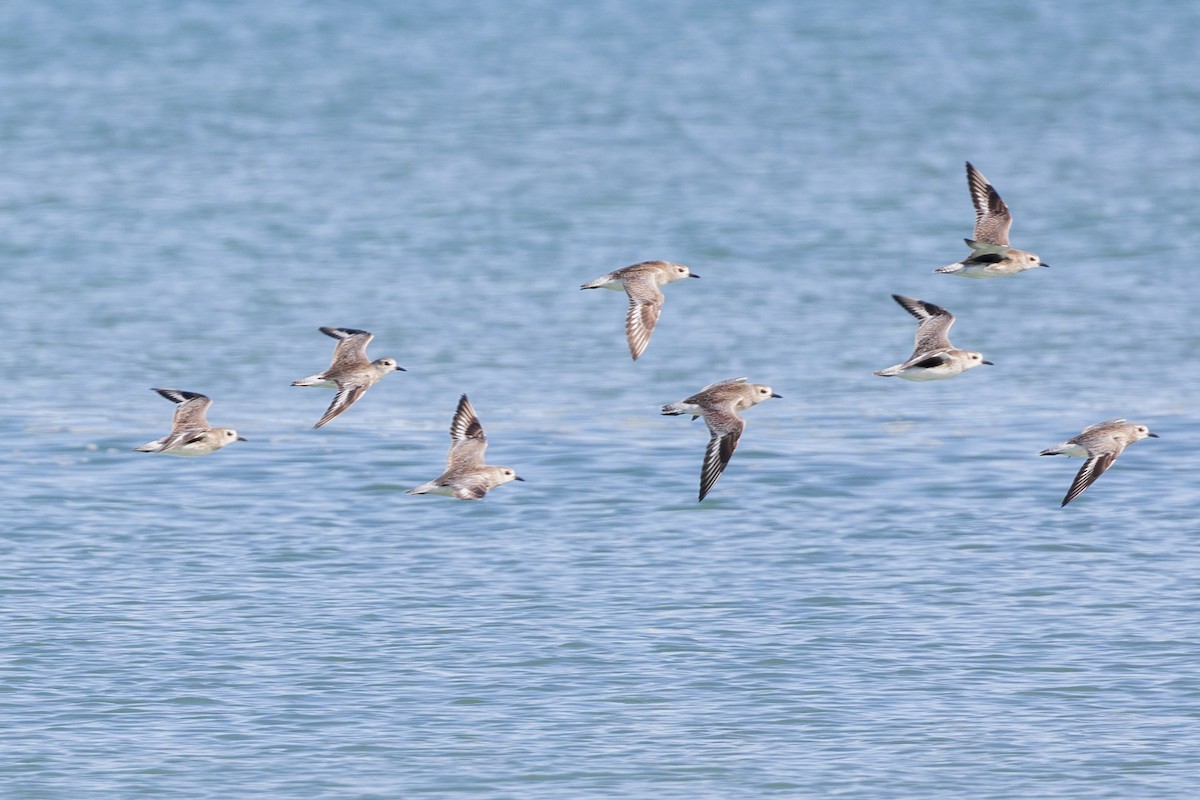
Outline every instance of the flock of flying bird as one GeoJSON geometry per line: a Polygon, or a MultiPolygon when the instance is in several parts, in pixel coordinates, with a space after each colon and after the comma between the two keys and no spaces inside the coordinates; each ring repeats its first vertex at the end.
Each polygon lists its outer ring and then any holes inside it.
{"type": "MultiPolygon", "coordinates": [[[[710,432],[700,474],[699,501],[703,500],[728,465],[746,424],[738,413],[777,395],[770,386],[748,383],[745,377],[712,383],[686,399],[663,406],[661,414],[703,417],[710,432]]],[[[964,239],[972,253],[960,261],[934,272],[977,279],[1008,276],[1037,267],[1047,267],[1036,254],[1010,247],[1008,235],[1013,218],[998,192],[970,162],[966,163],[967,180],[976,216],[973,239],[964,239]]],[[[486,434],[466,394],[461,396],[450,426],[451,443],[445,469],[439,477],[406,492],[410,494],[443,494],[466,500],[481,500],[492,487],[521,479],[511,467],[485,465],[486,434]]],[[[918,320],[914,350],[907,360],[873,374],[915,381],[946,380],[987,362],[979,352],[954,348],[947,335],[955,317],[939,305],[895,294],[893,299],[918,320]]],[[[359,329],[323,327],[319,331],[338,340],[330,366],[320,373],[294,381],[292,385],[331,388],[337,393],[314,428],[320,428],[341,414],[389,372],[404,371],[393,358],[367,359],[366,348],[374,335],[359,329]]],[[[602,288],[626,292],[629,302],[625,328],[630,354],[635,361],[645,352],[665,300],[660,286],[686,278],[700,278],[686,266],[664,261],[646,261],[619,269],[582,285],[581,289],[602,288]]],[[[1065,455],[1085,458],[1060,506],[1066,506],[1102,475],[1129,444],[1147,437],[1158,437],[1144,425],[1116,419],[1088,426],[1079,435],[1042,451],[1039,455],[1065,455]]],[[[184,456],[207,455],[235,441],[245,441],[234,429],[209,427],[205,414],[212,400],[201,394],[171,389],[153,389],[177,405],[170,434],[139,447],[135,451],[184,456]]]]}

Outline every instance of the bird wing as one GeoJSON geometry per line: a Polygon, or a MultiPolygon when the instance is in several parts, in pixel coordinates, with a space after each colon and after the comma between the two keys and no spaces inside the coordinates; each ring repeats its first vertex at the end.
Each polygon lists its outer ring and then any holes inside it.
{"type": "Polygon", "coordinates": [[[647,347],[652,333],[659,318],[664,297],[651,276],[647,274],[626,278],[623,283],[629,299],[629,305],[626,321],[626,331],[629,348],[633,359],[637,360],[647,347]]]}
{"type": "Polygon", "coordinates": [[[354,369],[370,363],[366,355],[366,349],[373,336],[370,332],[356,329],[320,327],[321,332],[338,340],[328,372],[354,369]]]}
{"type": "Polygon", "coordinates": [[[1076,475],[1069,489],[1062,502],[1060,507],[1064,507],[1073,500],[1099,478],[1115,461],[1121,450],[1088,457],[1076,475]]]}
{"type": "Polygon", "coordinates": [[[450,427],[451,443],[447,459],[447,472],[460,469],[482,465],[487,444],[487,439],[479,419],[466,394],[462,394],[450,427]]]}
{"type": "Polygon", "coordinates": [[[899,370],[905,370],[914,367],[918,367],[928,369],[944,365],[951,360],[949,355],[944,351],[931,353],[928,351],[919,351],[913,355],[910,359],[897,366],[899,370]]]}
{"type": "Polygon", "coordinates": [[[174,414],[172,428],[173,433],[188,429],[207,429],[209,426],[206,419],[206,411],[213,401],[208,397],[198,393],[169,389],[155,389],[159,394],[177,404],[174,414]]]}
{"type": "Polygon", "coordinates": [[[481,480],[458,487],[453,494],[456,498],[464,500],[480,500],[488,493],[488,487],[485,481],[481,480]]]}
{"type": "Polygon", "coordinates": [[[338,383],[338,390],[322,418],[313,426],[318,429],[342,413],[352,405],[364,394],[368,387],[366,383],[355,381],[338,383]]]}
{"type": "Polygon", "coordinates": [[[976,221],[974,231],[974,240],[981,242],[996,245],[1008,246],[1009,242],[1008,235],[1012,220],[1009,210],[997,191],[971,163],[967,161],[966,166],[968,185],[976,215],[976,221]]]}
{"type": "Polygon", "coordinates": [[[919,321],[914,340],[914,357],[924,353],[952,349],[947,333],[956,319],[949,311],[935,304],[898,295],[892,295],[894,300],[919,321]]]}
{"type": "Polygon", "coordinates": [[[699,495],[699,500],[703,500],[727,466],[736,448],[744,427],[744,421],[733,412],[731,403],[728,408],[714,409],[707,411],[704,416],[710,430],[711,435],[705,454],[701,472],[699,495]]]}

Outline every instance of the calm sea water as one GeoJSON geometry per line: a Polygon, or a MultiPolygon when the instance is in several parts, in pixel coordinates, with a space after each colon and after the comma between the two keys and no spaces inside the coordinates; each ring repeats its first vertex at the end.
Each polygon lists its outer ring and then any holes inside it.
{"type": "Polygon", "coordinates": [[[1200,786],[1197,484],[1196,176],[1200,173],[1199,7],[1181,3],[748,3],[259,3],[16,3],[0,6],[0,262],[5,330],[0,511],[0,795],[9,798],[593,798],[1181,798],[1200,786]],[[750,411],[740,449],[707,501],[695,503],[704,423],[659,416],[657,406],[741,374],[784,395],[750,411]],[[992,179],[1014,212],[1013,240],[1053,265],[1009,280],[975,282],[931,274],[964,254],[973,219],[961,163],[969,158],[992,179]],[[476,504],[402,494],[441,470],[455,401],[469,392],[491,437],[490,459],[526,476],[476,504]],[[909,354],[914,326],[891,292],[937,301],[957,314],[954,340],[997,363],[943,383],[918,385],[870,375],[909,354]],[[624,298],[575,288],[606,271],[650,257],[682,261],[704,277],[673,286],[647,355],[631,363],[623,339],[624,298]],[[325,366],[333,347],[318,325],[361,327],[377,334],[370,352],[405,365],[326,429],[311,431],[331,395],[288,384],[325,366]],[[1146,423],[1163,438],[1139,443],[1070,508],[1057,506],[1080,462],[1035,455],[1091,423],[1120,416],[1146,423]],[[150,457],[129,450],[166,432],[172,408],[150,386],[202,391],[216,399],[209,417],[250,439],[202,460],[150,457]]]}

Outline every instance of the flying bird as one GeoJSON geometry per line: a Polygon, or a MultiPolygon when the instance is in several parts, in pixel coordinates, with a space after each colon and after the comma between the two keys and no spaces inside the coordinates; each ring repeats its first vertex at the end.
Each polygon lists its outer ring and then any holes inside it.
{"type": "Polygon", "coordinates": [[[388,373],[396,371],[404,371],[393,358],[381,358],[371,362],[366,355],[366,349],[373,336],[370,332],[348,328],[319,327],[321,332],[337,340],[331,364],[325,371],[293,382],[292,386],[313,386],[336,389],[337,393],[323,416],[313,427],[318,429],[342,413],[358,400],[366,391],[388,373]]]}
{"type": "Polygon", "coordinates": [[[484,465],[484,455],[487,445],[487,439],[480,421],[467,396],[463,394],[460,399],[450,427],[451,442],[445,471],[435,479],[415,488],[408,490],[406,494],[424,494],[428,493],[449,495],[461,500],[481,500],[491,488],[516,480],[525,481],[510,467],[484,465]]]}
{"type": "Polygon", "coordinates": [[[914,351],[907,361],[872,373],[879,376],[895,376],[912,381],[925,381],[947,379],[982,364],[993,365],[978,352],[953,348],[947,333],[956,318],[945,309],[932,303],[894,294],[892,298],[919,321],[915,337],[914,351]]]}
{"type": "Polygon", "coordinates": [[[631,356],[636,361],[646,348],[661,312],[664,296],[658,287],[685,278],[700,278],[684,265],[663,261],[648,261],[628,266],[602,276],[593,281],[582,285],[581,289],[603,288],[618,291],[624,290],[629,297],[629,306],[626,318],[626,334],[631,356]]]}
{"type": "Polygon", "coordinates": [[[1009,244],[1009,232],[1012,222],[1011,213],[995,188],[970,162],[966,162],[967,180],[976,215],[974,239],[963,239],[973,252],[962,261],[934,270],[934,272],[972,278],[989,278],[1011,275],[1037,267],[1049,267],[1036,254],[1012,248],[1009,244]]]}
{"type": "Polygon", "coordinates": [[[206,411],[213,401],[208,397],[199,393],[163,388],[151,389],[176,404],[171,434],[133,449],[139,452],[158,453],[181,456],[199,456],[209,454],[235,441],[247,441],[232,428],[211,428],[206,419],[206,411]]]}
{"type": "Polygon", "coordinates": [[[702,415],[711,433],[702,465],[698,500],[702,501],[726,468],[737,446],[745,425],[738,413],[770,398],[781,398],[769,386],[746,383],[747,378],[743,377],[710,384],[695,394],[679,402],[662,406],[662,415],[692,415],[692,420],[702,415]]]}
{"type": "Polygon", "coordinates": [[[1147,437],[1159,438],[1157,434],[1150,432],[1146,425],[1127,422],[1123,417],[1087,427],[1078,435],[1060,444],[1041,451],[1040,456],[1061,455],[1086,458],[1085,462],[1076,475],[1060,506],[1064,507],[1078,496],[1093,483],[1109,468],[1128,445],[1147,437]]]}

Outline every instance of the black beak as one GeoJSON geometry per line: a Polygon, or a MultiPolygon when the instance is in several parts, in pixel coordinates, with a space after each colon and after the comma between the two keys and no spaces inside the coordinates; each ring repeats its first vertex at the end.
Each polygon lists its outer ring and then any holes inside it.
{"type": "Polygon", "coordinates": [[[1051,266],[1047,264],[1042,262],[1039,262],[1039,266],[1043,267],[1048,268],[1051,266]]]}
{"type": "Polygon", "coordinates": [[[394,369],[397,371],[407,371],[405,368],[398,366],[394,369]]]}
{"type": "Polygon", "coordinates": [[[514,480],[525,482],[525,479],[519,476],[514,476],[514,480]]]}
{"type": "Polygon", "coordinates": [[[235,439],[238,441],[250,441],[245,438],[246,437],[239,436],[235,439]]]}
{"type": "Polygon", "coordinates": [[[700,275],[694,273],[690,273],[689,276],[689,277],[694,278],[699,278],[702,276],[698,276],[700,275]]]}
{"type": "Polygon", "coordinates": [[[772,392],[773,393],[769,396],[773,398],[778,398],[782,399],[782,395],[772,392]]]}
{"type": "Polygon", "coordinates": [[[1160,438],[1158,434],[1150,432],[1150,433],[1146,434],[1150,437],[1156,438],[1160,438]]]}
{"type": "Polygon", "coordinates": [[[994,362],[993,362],[986,360],[982,360],[981,363],[983,364],[990,365],[994,365],[994,362]]]}

